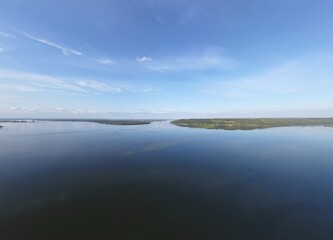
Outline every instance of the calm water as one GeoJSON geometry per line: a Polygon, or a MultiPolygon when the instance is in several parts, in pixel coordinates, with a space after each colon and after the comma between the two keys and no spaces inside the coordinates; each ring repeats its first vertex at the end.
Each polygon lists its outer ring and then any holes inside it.
{"type": "Polygon", "coordinates": [[[320,127],[293,127],[246,131],[234,131],[191,129],[173,126],[167,122],[156,122],[150,125],[138,126],[116,126],[74,122],[37,122],[23,124],[5,123],[0,133],[0,240],[8,240],[111,239],[252,239],[258,240],[293,239],[333,239],[333,129],[320,127]]]}

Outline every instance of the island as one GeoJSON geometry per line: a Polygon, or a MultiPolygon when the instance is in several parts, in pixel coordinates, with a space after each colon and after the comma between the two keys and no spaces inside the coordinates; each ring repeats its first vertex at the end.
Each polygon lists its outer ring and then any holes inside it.
{"type": "Polygon", "coordinates": [[[235,130],[249,130],[271,128],[276,127],[299,126],[316,126],[333,127],[333,118],[217,118],[213,119],[181,119],[172,121],[171,123],[178,126],[182,127],[197,128],[212,129],[235,130]]]}
{"type": "Polygon", "coordinates": [[[149,124],[155,121],[161,121],[161,120],[141,119],[67,119],[69,118],[63,119],[57,119],[59,118],[53,119],[45,119],[47,118],[39,119],[35,118],[33,119],[26,120],[10,119],[0,119],[0,123],[35,123],[35,121],[51,121],[72,122],[89,122],[102,124],[115,125],[144,125],[149,124]]]}
{"type": "Polygon", "coordinates": [[[45,121],[56,121],[75,122],[90,122],[102,124],[115,125],[144,125],[149,124],[158,120],[145,120],[137,119],[139,120],[127,119],[36,119],[34,120],[45,121]]]}
{"type": "Polygon", "coordinates": [[[0,123],[27,123],[30,121],[24,120],[0,120],[0,123]]]}

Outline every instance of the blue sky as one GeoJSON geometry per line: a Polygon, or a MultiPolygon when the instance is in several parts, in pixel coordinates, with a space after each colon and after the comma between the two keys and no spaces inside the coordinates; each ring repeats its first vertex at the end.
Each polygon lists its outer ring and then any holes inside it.
{"type": "Polygon", "coordinates": [[[88,1],[68,0],[47,1],[41,0],[2,0],[0,10],[0,117],[46,117],[161,118],[205,117],[333,117],[333,2],[328,0],[200,0],[92,0],[88,1]]]}

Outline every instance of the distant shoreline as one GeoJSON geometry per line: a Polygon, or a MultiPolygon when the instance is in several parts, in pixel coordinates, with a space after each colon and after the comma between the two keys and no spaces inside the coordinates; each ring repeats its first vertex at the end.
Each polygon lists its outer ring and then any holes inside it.
{"type": "Polygon", "coordinates": [[[250,130],[270,128],[278,127],[299,126],[316,126],[333,127],[333,118],[229,118],[217,118],[215,119],[181,119],[172,121],[171,123],[178,126],[183,127],[196,128],[211,129],[234,130],[250,130]]]}
{"type": "Polygon", "coordinates": [[[125,120],[118,119],[120,120],[114,119],[115,120],[107,119],[31,119],[27,120],[9,119],[0,119],[0,123],[32,123],[35,121],[55,121],[74,122],[90,122],[102,124],[115,125],[146,125],[158,120],[129,120],[123,119],[125,120]]]}

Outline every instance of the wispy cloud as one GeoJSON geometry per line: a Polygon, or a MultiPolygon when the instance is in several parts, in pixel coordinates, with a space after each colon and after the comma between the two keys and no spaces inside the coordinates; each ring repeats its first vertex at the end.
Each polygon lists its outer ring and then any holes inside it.
{"type": "Polygon", "coordinates": [[[97,81],[89,80],[81,80],[76,83],[79,85],[79,86],[84,88],[87,89],[95,90],[101,92],[107,92],[118,93],[123,91],[125,89],[121,87],[116,87],[112,86],[109,84],[97,81]]]}
{"type": "Polygon", "coordinates": [[[40,90],[59,90],[66,91],[85,92],[85,89],[67,82],[63,80],[50,76],[30,73],[22,72],[7,70],[1,70],[0,68],[0,79],[6,80],[8,81],[9,79],[18,81],[14,84],[11,84],[14,86],[18,84],[16,83],[23,84],[27,86],[31,86],[35,87],[40,90]]]}
{"type": "Polygon", "coordinates": [[[150,57],[146,56],[140,56],[142,57],[137,56],[136,59],[136,61],[141,63],[146,62],[147,62],[154,60],[150,57]]]}
{"type": "Polygon", "coordinates": [[[0,47],[0,53],[7,51],[4,49],[4,48],[0,47]]]}
{"type": "Polygon", "coordinates": [[[91,60],[101,64],[111,66],[111,65],[115,65],[116,63],[115,61],[109,58],[95,58],[88,56],[85,54],[79,51],[78,51],[68,48],[65,47],[46,40],[44,39],[38,38],[26,33],[25,34],[26,36],[31,39],[49,46],[57,49],[61,50],[63,54],[67,56],[71,55],[82,56],[80,57],[85,57],[91,60]]]}
{"type": "Polygon", "coordinates": [[[0,87],[1,91],[11,91],[28,92],[38,92],[43,91],[39,88],[30,86],[22,85],[16,85],[4,84],[0,84],[0,87]]]}
{"type": "Polygon", "coordinates": [[[156,60],[151,64],[147,67],[152,70],[165,71],[173,71],[194,70],[192,71],[199,70],[224,70],[233,68],[236,64],[235,60],[225,55],[222,49],[218,48],[210,48],[200,53],[194,53],[181,56],[169,57],[164,59],[156,60]]]}
{"type": "Polygon", "coordinates": [[[27,33],[23,32],[24,34],[24,35],[33,40],[41,43],[46,45],[57,49],[62,51],[64,55],[72,55],[83,56],[83,53],[82,53],[78,51],[67,48],[58,44],[56,44],[52,42],[36,37],[33,36],[27,33]]]}
{"type": "Polygon", "coordinates": [[[87,90],[92,91],[102,92],[117,93],[125,92],[140,93],[158,94],[159,93],[157,89],[147,86],[140,86],[140,87],[129,85],[125,83],[116,83],[112,84],[105,82],[90,80],[79,80],[81,81],[77,81],[77,85],[87,90]]]}
{"type": "Polygon", "coordinates": [[[0,31],[0,37],[7,38],[12,37],[14,36],[10,34],[2,31],[0,31]]]}
{"type": "Polygon", "coordinates": [[[142,86],[138,87],[136,86],[130,85],[124,82],[111,83],[110,81],[82,80],[74,79],[62,79],[52,76],[44,75],[22,72],[7,70],[0,70],[0,80],[8,82],[5,84],[1,84],[0,87],[3,90],[8,90],[26,92],[49,91],[58,91],[69,92],[88,93],[94,91],[94,92],[107,93],[119,93],[123,92],[142,93],[154,93],[158,91],[148,86],[142,86]]]}
{"type": "Polygon", "coordinates": [[[96,62],[106,65],[111,65],[109,66],[114,65],[117,63],[113,60],[108,58],[101,58],[99,59],[95,59],[96,62]]]}
{"type": "MultiPolygon", "coordinates": [[[[75,50],[71,48],[61,45],[52,41],[46,40],[45,38],[37,37],[31,34],[17,28],[13,27],[11,27],[13,31],[22,36],[22,35],[28,38],[29,39],[45,45],[56,49],[61,51],[65,56],[71,56],[71,55],[83,57],[90,60],[100,64],[111,66],[116,64],[116,61],[106,57],[103,58],[93,57],[80,51],[75,50]]],[[[6,37],[15,36],[3,32],[0,32],[0,36],[6,37]]]]}

